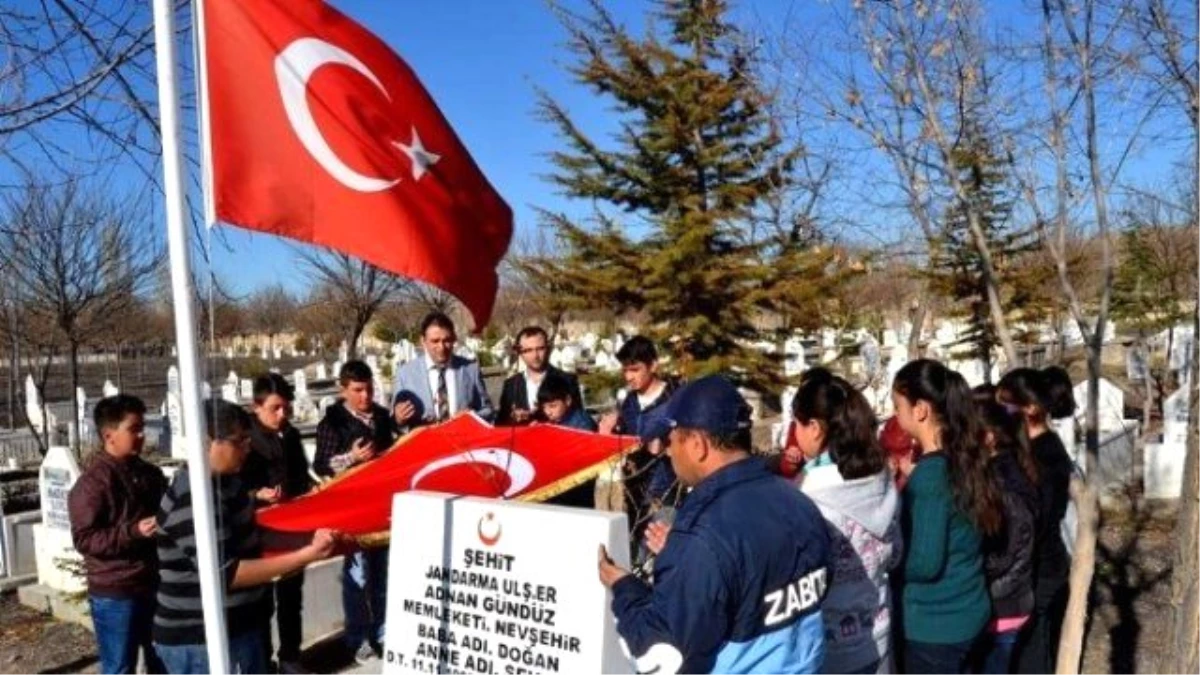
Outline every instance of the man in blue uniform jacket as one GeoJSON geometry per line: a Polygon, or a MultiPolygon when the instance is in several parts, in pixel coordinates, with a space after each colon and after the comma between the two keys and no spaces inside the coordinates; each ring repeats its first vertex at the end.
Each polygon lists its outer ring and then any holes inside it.
{"type": "Polygon", "coordinates": [[[786,481],[769,473],[763,462],[750,456],[750,408],[732,384],[723,377],[713,376],[694,381],[676,393],[657,427],[643,432],[649,438],[669,435],[669,458],[681,482],[694,488],[678,512],[655,565],[653,588],[613,563],[602,546],[599,564],[600,580],[612,591],[612,607],[620,636],[642,672],[818,673],[824,656],[824,634],[820,606],[826,591],[829,542],[823,519],[815,505],[786,481]]]}

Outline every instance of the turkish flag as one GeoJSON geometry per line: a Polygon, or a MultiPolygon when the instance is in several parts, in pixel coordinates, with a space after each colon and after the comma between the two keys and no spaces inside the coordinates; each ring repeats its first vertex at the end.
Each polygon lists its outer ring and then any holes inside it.
{"type": "Polygon", "coordinates": [[[339,250],[397,274],[431,283],[457,296],[472,313],[477,330],[489,321],[498,286],[497,267],[508,247],[513,229],[511,210],[486,179],[412,70],[384,42],[327,4],[316,0],[209,0],[204,3],[204,58],[206,63],[213,194],[216,218],[227,223],[339,250]]]}
{"type": "Polygon", "coordinates": [[[311,493],[292,502],[259,510],[257,520],[260,526],[278,532],[310,532],[319,528],[330,528],[355,536],[386,533],[390,527],[392,497],[395,493],[414,489],[525,501],[543,501],[595,477],[616,458],[640,445],[638,438],[629,436],[608,436],[545,424],[522,427],[493,427],[467,411],[438,426],[425,427],[403,437],[385,454],[349,471],[311,493]]]}

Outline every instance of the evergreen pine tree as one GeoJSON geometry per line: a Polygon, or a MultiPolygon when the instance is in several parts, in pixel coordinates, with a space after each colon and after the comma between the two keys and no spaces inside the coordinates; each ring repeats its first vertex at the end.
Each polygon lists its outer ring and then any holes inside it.
{"type": "Polygon", "coordinates": [[[1008,180],[1009,160],[999,155],[985,130],[971,118],[964,125],[961,144],[953,151],[951,165],[959,174],[967,194],[953,202],[944,216],[942,231],[932,250],[929,271],[931,290],[951,300],[950,317],[965,320],[967,331],[959,336],[958,344],[967,347],[966,355],[982,360],[989,378],[995,349],[1001,344],[990,312],[981,256],[969,230],[967,213],[973,209],[977,215],[992,257],[996,281],[1007,316],[1014,320],[1035,318],[1029,313],[1040,301],[1040,275],[1030,275],[1028,266],[1019,264],[1022,258],[1039,247],[1032,230],[1014,227],[1011,219],[1013,198],[1008,180]]]}
{"type": "Polygon", "coordinates": [[[771,195],[788,188],[792,165],[801,150],[786,147],[766,111],[769,101],[750,73],[752,64],[735,29],[726,19],[727,3],[721,0],[659,0],[646,35],[636,36],[617,23],[598,1],[593,0],[586,16],[556,8],[569,35],[568,48],[578,61],[569,69],[577,82],[615,103],[622,129],[606,147],[590,138],[559,103],[542,93],[540,112],[558,130],[567,147],[550,155],[556,170],[549,178],[567,196],[597,204],[595,222],[579,223],[561,214],[543,212],[544,221],[559,233],[563,256],[528,261],[580,305],[643,312],[651,320],[646,332],[662,344],[670,339],[679,370],[688,377],[714,372],[738,373],[757,385],[779,381],[777,359],[748,345],[767,336],[762,329],[766,316],[820,317],[818,286],[838,283],[840,262],[831,248],[809,250],[805,243],[753,236],[752,224],[771,195]]]}

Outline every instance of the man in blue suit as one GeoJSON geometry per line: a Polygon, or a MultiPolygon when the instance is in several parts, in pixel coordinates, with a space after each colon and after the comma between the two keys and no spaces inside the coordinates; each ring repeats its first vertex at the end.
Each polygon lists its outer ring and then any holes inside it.
{"type": "Polygon", "coordinates": [[[392,401],[394,418],[405,432],[421,426],[444,421],[464,410],[471,410],[490,423],[493,416],[493,409],[477,362],[453,355],[456,339],[455,326],[449,317],[440,312],[431,312],[421,322],[422,354],[399,369],[392,401]]]}

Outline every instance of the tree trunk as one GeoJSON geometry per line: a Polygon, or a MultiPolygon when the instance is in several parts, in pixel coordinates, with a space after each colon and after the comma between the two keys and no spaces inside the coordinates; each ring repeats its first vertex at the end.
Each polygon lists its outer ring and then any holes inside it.
{"type": "Polygon", "coordinates": [[[121,363],[121,358],[122,346],[119,342],[116,347],[115,357],[116,385],[118,389],[122,389],[123,387],[121,363]]]}
{"type": "Polygon", "coordinates": [[[8,428],[12,429],[16,429],[16,399],[17,383],[19,376],[18,368],[19,364],[19,355],[17,339],[15,333],[10,336],[11,349],[9,357],[7,402],[8,408],[8,428]]]}
{"type": "Polygon", "coordinates": [[[82,444],[82,431],[79,427],[80,411],[77,393],[79,385],[78,350],[78,343],[72,338],[69,342],[69,367],[71,384],[69,394],[71,402],[72,418],[70,424],[75,425],[76,432],[75,436],[76,442],[76,447],[72,448],[78,457],[82,444]]]}
{"type": "Polygon", "coordinates": [[[1099,509],[1098,494],[1090,484],[1073,477],[1070,486],[1071,499],[1076,504],[1078,524],[1069,580],[1069,598],[1061,631],[1055,672],[1061,675],[1079,673],[1088,609],[1088,598],[1095,567],[1095,554],[1099,522],[1099,509]]]}
{"type": "Polygon", "coordinates": [[[908,338],[908,353],[910,360],[921,358],[923,355],[920,350],[921,340],[923,332],[923,328],[928,310],[926,297],[922,294],[919,299],[912,315],[912,329],[908,338]]]}

